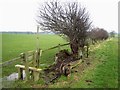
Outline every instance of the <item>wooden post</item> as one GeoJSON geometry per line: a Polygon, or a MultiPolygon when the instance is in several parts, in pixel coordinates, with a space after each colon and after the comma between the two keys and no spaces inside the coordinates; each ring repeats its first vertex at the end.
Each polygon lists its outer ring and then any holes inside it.
{"type": "Polygon", "coordinates": [[[38,49],[36,53],[36,60],[37,64],[36,62],[37,66],[36,64],[37,68],[39,68],[39,59],[40,53],[40,49],[38,49]]]}
{"type": "Polygon", "coordinates": [[[17,68],[18,70],[18,78],[19,80],[23,80],[23,69],[21,68],[17,68]]]}
{"type": "Polygon", "coordinates": [[[38,37],[39,33],[39,26],[37,26],[37,40],[36,45],[38,51],[39,48],[39,35],[38,37]]]}
{"type": "Polygon", "coordinates": [[[42,51],[43,50],[39,49],[38,60],[38,68],[39,66],[42,53],[42,51]]]}
{"type": "MultiPolygon", "coordinates": [[[[23,69],[18,67],[17,66],[18,72],[18,79],[21,80],[19,79],[23,80],[23,69]]],[[[22,53],[21,52],[20,57],[23,61],[24,59],[24,54],[22,53]]]]}
{"type": "Polygon", "coordinates": [[[55,57],[55,65],[57,62],[58,57],[56,55],[55,57]]]}
{"type": "Polygon", "coordinates": [[[42,53],[42,50],[38,49],[38,50],[34,52],[33,57],[34,67],[39,68],[40,61],[40,57],[42,53]]]}
{"type": "Polygon", "coordinates": [[[36,51],[34,51],[33,56],[33,63],[34,67],[37,67],[36,60],[36,51]]]}
{"type": "Polygon", "coordinates": [[[31,78],[29,79],[34,80],[33,71],[34,70],[29,71],[31,72],[30,75],[31,78]]]}
{"type": "Polygon", "coordinates": [[[78,53],[79,51],[78,55],[79,56],[77,57],[82,59],[83,55],[83,53],[80,47],[78,53]]]}
{"type": "Polygon", "coordinates": [[[88,43],[87,46],[87,57],[88,59],[89,51],[88,53],[89,47],[88,43]]]}
{"type": "Polygon", "coordinates": [[[39,75],[40,75],[38,71],[33,71],[33,73],[34,81],[40,80],[39,79],[39,75]]]}
{"type": "Polygon", "coordinates": [[[40,67],[39,66],[40,61],[39,60],[40,51],[39,46],[39,35],[38,37],[39,33],[39,26],[37,26],[37,49],[35,57],[36,55],[36,68],[40,67]]]}
{"type": "Polygon", "coordinates": [[[29,69],[27,59],[28,58],[27,53],[24,53],[23,56],[23,60],[25,67],[25,73],[26,75],[25,80],[28,81],[30,77],[28,76],[30,76],[29,73],[29,69]]]}

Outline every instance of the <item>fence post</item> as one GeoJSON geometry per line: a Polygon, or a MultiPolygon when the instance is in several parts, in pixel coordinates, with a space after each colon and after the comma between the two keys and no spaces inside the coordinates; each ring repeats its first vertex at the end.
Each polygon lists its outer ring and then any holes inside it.
{"type": "Polygon", "coordinates": [[[38,71],[33,71],[33,75],[34,81],[35,81],[39,80],[39,75],[40,75],[38,71]]]}
{"type": "Polygon", "coordinates": [[[37,37],[36,46],[38,50],[39,48],[39,26],[37,26],[37,37]]]}
{"type": "Polygon", "coordinates": [[[34,67],[39,68],[40,61],[41,53],[42,55],[42,50],[40,49],[36,49],[38,50],[33,53],[33,57],[34,67]]]}
{"type": "Polygon", "coordinates": [[[18,70],[18,77],[19,81],[20,79],[23,80],[23,69],[19,68],[17,68],[18,70]]]}
{"type": "Polygon", "coordinates": [[[79,47],[78,54],[78,56],[81,60],[83,57],[83,52],[82,48],[79,47]]]}
{"type": "Polygon", "coordinates": [[[39,63],[37,64],[40,64],[41,54],[42,56],[42,51],[43,50],[39,49],[39,54],[38,59],[39,57],[39,63]]]}
{"type": "Polygon", "coordinates": [[[36,60],[37,64],[36,62],[37,66],[36,64],[37,68],[39,68],[39,59],[40,53],[40,49],[37,49],[36,56],[36,60]]]}
{"type": "MultiPolygon", "coordinates": [[[[23,80],[23,69],[18,67],[17,66],[18,72],[18,77],[19,81],[20,79],[23,80]]],[[[24,60],[23,59],[23,53],[20,54],[20,59],[24,60]]]]}
{"type": "Polygon", "coordinates": [[[88,59],[89,51],[89,45],[87,43],[87,57],[88,59]]]}
{"type": "Polygon", "coordinates": [[[30,76],[29,73],[28,61],[27,60],[28,56],[27,53],[24,53],[23,56],[23,60],[25,67],[25,73],[26,75],[25,80],[28,81],[30,77],[28,76],[30,76]]]}
{"type": "Polygon", "coordinates": [[[37,67],[36,60],[36,51],[34,51],[33,56],[33,63],[34,67],[37,67]]]}

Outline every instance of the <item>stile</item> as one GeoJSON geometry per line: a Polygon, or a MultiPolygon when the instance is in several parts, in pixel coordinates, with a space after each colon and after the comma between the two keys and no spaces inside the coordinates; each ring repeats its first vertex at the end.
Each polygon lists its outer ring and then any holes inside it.
{"type": "MultiPolygon", "coordinates": [[[[36,81],[39,80],[40,72],[43,70],[38,68],[32,67],[27,68],[30,70],[29,71],[29,79],[36,81]]],[[[18,68],[19,76],[18,80],[19,79],[22,79],[23,81],[23,76],[22,71],[26,69],[26,67],[23,65],[16,65],[14,66],[18,68]],[[21,68],[21,72],[20,70],[21,68]],[[19,71],[20,71],[20,72],[19,73],[19,71]]],[[[26,73],[26,72],[25,71],[25,73],[26,73]]],[[[25,78],[25,80],[26,80],[26,79],[25,78]]]]}
{"type": "Polygon", "coordinates": [[[23,79],[23,77],[22,73],[23,69],[25,70],[25,74],[26,74],[25,80],[28,81],[30,79],[34,80],[35,81],[39,80],[39,77],[41,69],[37,69],[39,68],[39,59],[42,54],[42,50],[40,49],[35,50],[37,51],[31,52],[33,53],[31,57],[29,53],[30,52],[23,53],[20,55],[22,60],[23,60],[24,65],[16,65],[16,66],[18,69],[18,75],[19,79],[23,79]],[[33,63],[33,67],[29,67],[29,64],[32,63],[33,63]],[[31,59],[29,60],[34,59],[30,62],[27,62],[30,61],[27,59],[31,59]]]}

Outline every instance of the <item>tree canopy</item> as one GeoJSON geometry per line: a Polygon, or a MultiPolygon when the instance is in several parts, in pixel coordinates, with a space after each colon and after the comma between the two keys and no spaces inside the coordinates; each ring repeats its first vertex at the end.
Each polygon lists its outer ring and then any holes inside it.
{"type": "Polygon", "coordinates": [[[69,40],[70,42],[70,46],[73,54],[79,53],[78,52],[79,47],[84,47],[87,34],[87,32],[89,29],[91,25],[91,20],[90,22],[89,14],[86,10],[86,8],[81,6],[80,4],[76,2],[64,3],[65,4],[58,2],[49,2],[45,3],[39,10],[39,13],[37,22],[41,25],[43,30],[50,30],[55,33],[58,34],[62,34],[66,36],[69,40]]]}

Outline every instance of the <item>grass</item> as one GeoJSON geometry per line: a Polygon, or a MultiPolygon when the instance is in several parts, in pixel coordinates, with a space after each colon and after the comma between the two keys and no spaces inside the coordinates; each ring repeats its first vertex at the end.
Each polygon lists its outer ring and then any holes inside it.
{"type": "MultiPolygon", "coordinates": [[[[89,59],[91,59],[90,64],[91,62],[90,66],[85,66],[85,68],[83,72],[78,71],[78,73],[73,73],[70,77],[70,79],[64,80],[65,77],[61,77],[60,80],[62,79],[65,81],[58,82],[54,84],[49,86],[49,87],[54,88],[61,88],[59,87],[66,88],[117,88],[118,86],[118,43],[117,45],[118,40],[117,39],[113,39],[109,41],[105,41],[93,47],[96,48],[96,49],[93,49],[95,50],[91,52],[89,59]],[[98,47],[99,45],[99,48],[97,48],[95,47],[98,47]]],[[[77,67],[77,70],[81,69],[79,68],[81,67],[77,67]]]]}
{"type": "MultiPolygon", "coordinates": [[[[2,62],[4,62],[17,57],[21,54],[20,53],[32,50],[35,50],[37,48],[36,45],[37,41],[36,39],[36,35],[34,34],[2,34],[2,62]]],[[[59,44],[63,44],[67,42],[66,41],[60,37],[56,35],[39,35],[39,47],[43,50],[44,50],[57,45],[59,44]]],[[[46,51],[48,52],[43,53],[41,58],[40,63],[48,64],[52,64],[54,60],[55,53],[58,52],[58,49],[53,49],[55,50],[46,51]]],[[[14,64],[6,66],[8,67],[3,67],[2,71],[2,75],[3,77],[8,75],[14,72],[16,72],[15,64],[19,63],[21,61],[18,61],[16,62],[14,64]]],[[[64,48],[68,48],[68,46],[64,46],[66,47],[62,47],[64,48]]]]}
{"type": "MultiPolygon", "coordinates": [[[[2,47],[3,51],[2,52],[2,56],[3,62],[14,58],[18,56],[20,53],[25,52],[31,50],[35,50],[37,48],[36,45],[37,41],[36,39],[36,35],[34,34],[3,34],[2,37],[2,47]]],[[[59,43],[61,44],[65,43],[65,40],[64,40],[58,36],[56,35],[39,35],[39,47],[43,50],[59,44],[59,43]]]]}
{"type": "MultiPolygon", "coordinates": [[[[70,77],[68,78],[64,77],[66,76],[61,76],[56,82],[56,83],[48,85],[49,86],[44,85],[44,81],[41,79],[37,82],[26,82],[17,80],[13,86],[14,87],[27,87],[39,88],[43,87],[54,88],[117,88],[118,86],[118,43],[117,45],[118,40],[115,38],[113,38],[113,39],[105,41],[102,42],[90,47],[91,49],[90,55],[88,59],[85,60],[90,60],[90,64],[89,66],[83,65],[85,67],[83,71],[81,71],[81,68],[82,64],[80,64],[76,69],[79,71],[75,73],[72,73],[70,77]],[[91,82],[88,82],[89,81],[91,82]]],[[[3,52],[3,61],[6,61],[13,58],[17,56],[22,52],[24,52],[28,50],[31,50],[36,49],[36,37],[35,35],[13,34],[3,34],[3,48],[2,46],[3,52]]],[[[40,40],[40,47],[44,50],[48,48],[56,45],[60,43],[67,43],[63,39],[55,35],[41,35],[39,36],[40,40]]],[[[51,51],[49,51],[47,52],[42,55],[41,63],[50,64],[54,63],[53,62],[55,53],[59,50],[55,49],[51,51]]],[[[14,67],[14,65],[10,65],[12,66],[3,67],[3,76],[8,75],[13,72],[17,71],[14,67]]],[[[63,48],[67,48],[69,47],[65,47],[63,48]]]]}
{"type": "Polygon", "coordinates": [[[100,47],[99,48],[92,52],[92,56],[94,60],[93,59],[92,66],[86,69],[85,72],[80,79],[80,81],[75,84],[73,84],[73,87],[79,87],[83,88],[81,87],[96,88],[117,88],[118,86],[118,46],[117,41],[118,40],[115,39],[102,43],[100,47]],[[85,80],[90,80],[93,82],[91,83],[86,83],[85,80]]]}
{"type": "Polygon", "coordinates": [[[94,87],[101,87],[99,88],[103,87],[112,88],[118,87],[118,47],[117,45],[119,44],[114,44],[118,41],[114,39],[113,41],[109,41],[103,45],[103,46],[101,50],[98,50],[97,56],[101,56],[100,61],[101,59],[100,63],[101,61],[101,65],[98,65],[96,68],[95,73],[93,79],[95,82],[94,82],[97,86],[94,87]],[[99,54],[103,53],[102,54],[102,55],[99,54]],[[102,82],[99,82],[100,81],[102,82]]]}

